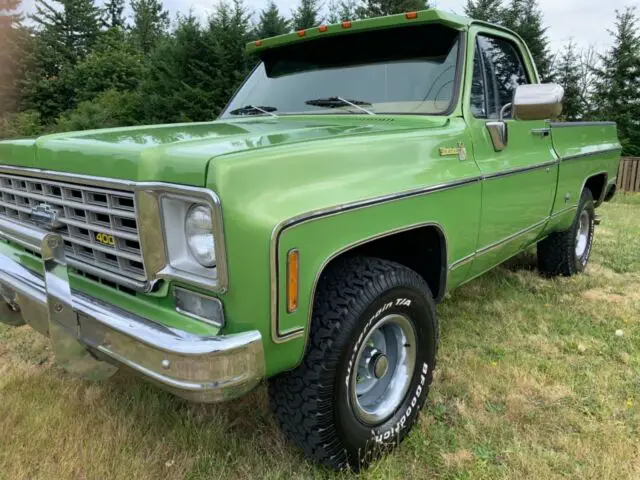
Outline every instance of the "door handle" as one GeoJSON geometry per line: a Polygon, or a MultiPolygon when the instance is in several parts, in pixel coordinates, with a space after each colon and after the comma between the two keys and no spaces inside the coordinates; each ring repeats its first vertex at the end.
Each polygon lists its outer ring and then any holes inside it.
{"type": "Polygon", "coordinates": [[[537,129],[532,129],[530,130],[532,135],[543,137],[549,136],[550,132],[550,128],[535,128],[537,129]]]}

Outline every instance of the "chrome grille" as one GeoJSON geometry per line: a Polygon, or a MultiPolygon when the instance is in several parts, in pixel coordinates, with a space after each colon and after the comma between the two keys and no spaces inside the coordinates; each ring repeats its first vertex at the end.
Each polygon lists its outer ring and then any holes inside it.
{"type": "Polygon", "coordinates": [[[0,216],[31,224],[37,224],[32,217],[32,209],[45,204],[57,211],[60,227],[55,229],[64,239],[66,255],[70,259],[74,260],[73,265],[81,271],[85,265],[94,268],[87,268],[92,274],[104,270],[138,281],[145,281],[147,278],[143,263],[136,216],[135,198],[132,192],[59,182],[40,178],[24,177],[7,174],[0,174],[0,216]]]}

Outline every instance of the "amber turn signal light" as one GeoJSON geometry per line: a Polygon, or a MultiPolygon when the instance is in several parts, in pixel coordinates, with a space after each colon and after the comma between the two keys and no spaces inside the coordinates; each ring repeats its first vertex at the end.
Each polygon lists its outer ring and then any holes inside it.
{"type": "Polygon", "coordinates": [[[299,250],[293,249],[288,252],[287,259],[287,310],[289,314],[297,310],[299,289],[298,285],[299,277],[299,250]]]}

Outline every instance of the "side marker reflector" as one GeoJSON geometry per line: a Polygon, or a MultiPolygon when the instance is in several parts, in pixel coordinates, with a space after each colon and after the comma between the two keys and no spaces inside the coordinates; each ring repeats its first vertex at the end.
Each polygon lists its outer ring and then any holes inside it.
{"type": "Polygon", "coordinates": [[[298,286],[299,276],[299,250],[293,249],[288,252],[287,257],[287,312],[290,313],[294,312],[297,308],[298,304],[298,298],[299,290],[298,286]]]}

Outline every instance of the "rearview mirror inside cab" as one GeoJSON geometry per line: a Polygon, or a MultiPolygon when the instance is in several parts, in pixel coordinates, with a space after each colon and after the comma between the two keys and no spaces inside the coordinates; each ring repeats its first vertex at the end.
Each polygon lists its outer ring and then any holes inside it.
{"type": "Polygon", "coordinates": [[[548,84],[533,84],[519,85],[515,91],[513,103],[513,116],[518,119],[523,120],[536,120],[553,119],[558,117],[562,110],[562,102],[564,94],[564,90],[562,86],[550,83],[548,84]]]}

